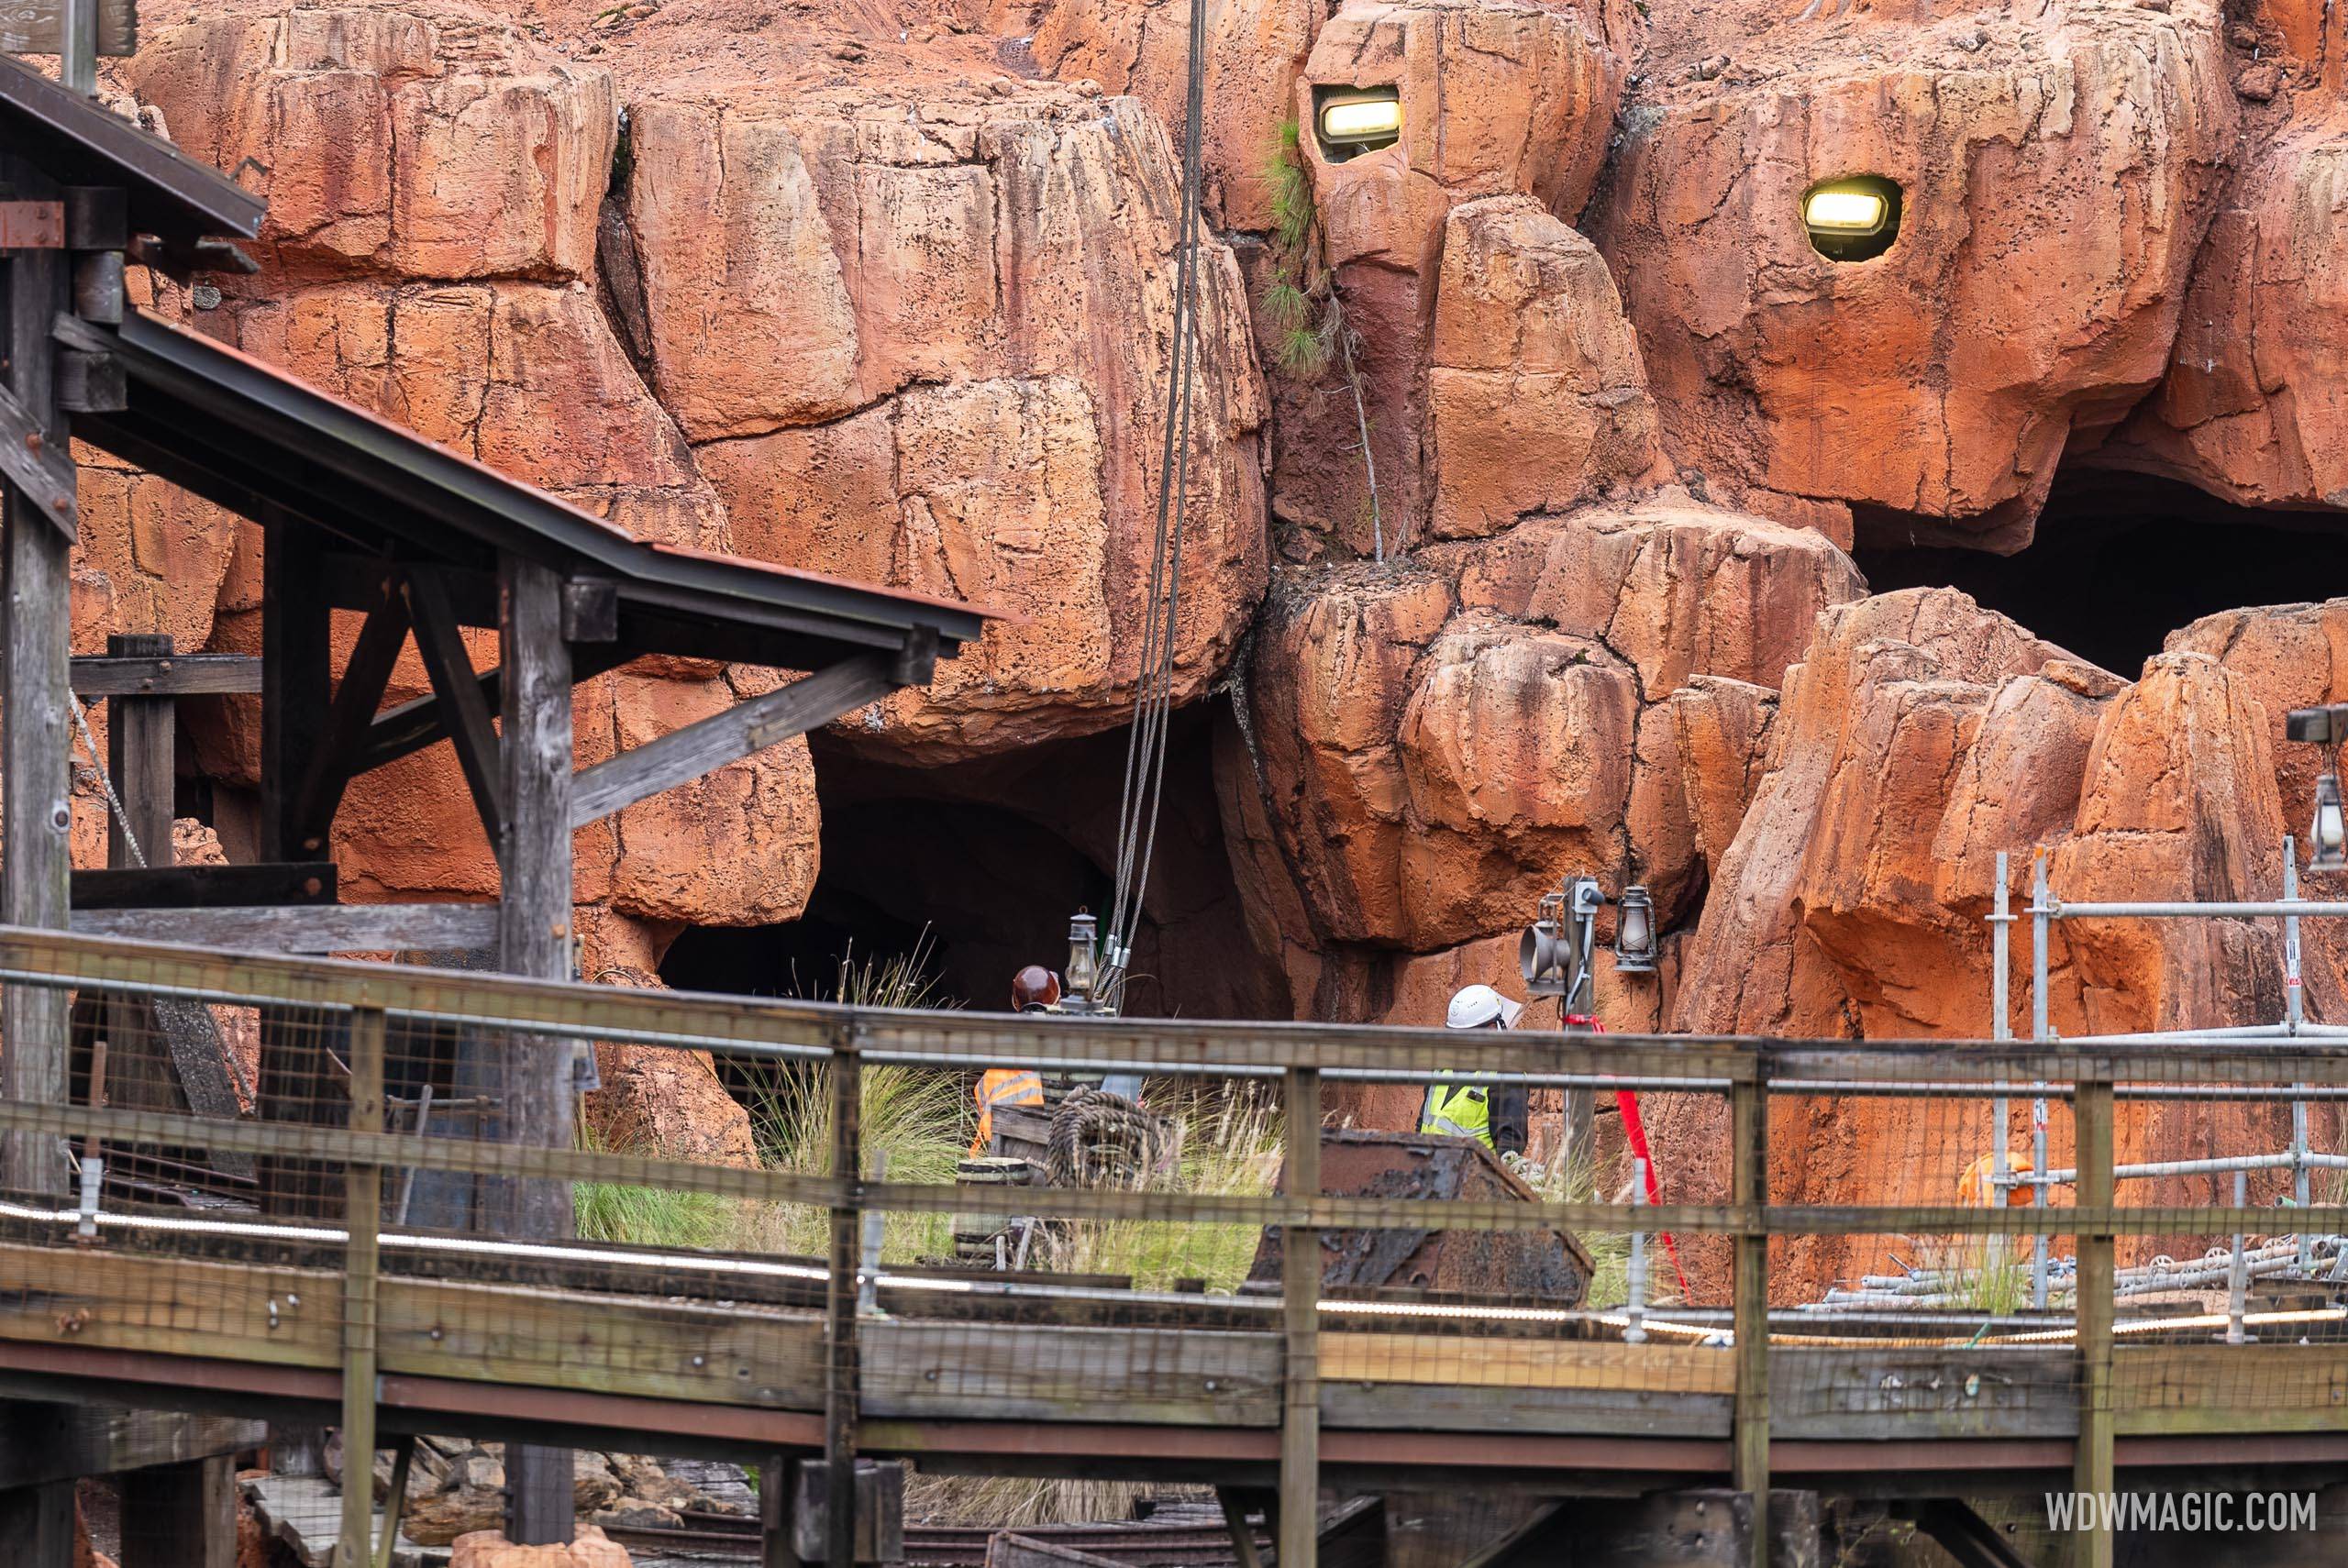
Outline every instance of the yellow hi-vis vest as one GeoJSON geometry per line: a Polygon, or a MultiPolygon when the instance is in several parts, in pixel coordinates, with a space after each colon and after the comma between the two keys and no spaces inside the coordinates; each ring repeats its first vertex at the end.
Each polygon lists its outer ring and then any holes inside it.
{"type": "Polygon", "coordinates": [[[1459,1136],[1476,1139],[1492,1147],[1488,1089],[1479,1086],[1435,1084],[1427,1088],[1419,1131],[1423,1134],[1459,1136]]]}
{"type": "Polygon", "coordinates": [[[991,1139],[993,1108],[999,1105],[1042,1105],[1045,1099],[1040,1076],[1033,1070],[999,1068],[987,1070],[973,1091],[979,1111],[977,1132],[968,1153],[972,1159],[985,1155],[991,1139]]]}

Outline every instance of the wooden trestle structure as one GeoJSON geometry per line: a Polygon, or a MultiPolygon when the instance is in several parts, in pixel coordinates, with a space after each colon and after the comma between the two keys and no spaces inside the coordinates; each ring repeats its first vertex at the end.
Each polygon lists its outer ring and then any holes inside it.
{"type": "MultiPolygon", "coordinates": [[[[236,184],[69,87],[0,57],[0,257],[5,257],[6,377],[0,388],[0,474],[6,480],[6,853],[0,914],[19,926],[183,938],[265,952],[408,951],[470,954],[509,973],[561,978],[572,974],[572,830],[928,678],[981,631],[986,613],[962,604],[649,543],[126,302],[126,266],[141,264],[185,282],[207,271],[252,269],[235,243],[260,234],[264,205],[236,184]],[[70,557],[76,533],[76,440],[136,465],[260,525],[265,533],[261,650],[257,658],[178,654],[167,638],[114,637],[106,657],[70,659],[70,557]],[[451,741],[500,873],[496,904],[340,904],[330,848],[337,812],[351,780],[444,739],[451,741]],[[227,867],[171,866],[172,698],[257,691],[261,711],[258,857],[227,867]],[[800,671],[775,690],[586,768],[573,770],[573,686],[651,654],[800,671]],[[109,773],[121,802],[106,870],[71,869],[69,795],[72,692],[112,702],[109,773]],[[394,663],[412,641],[429,676],[432,695],[383,711],[394,663]],[[477,670],[465,638],[473,627],[494,631],[497,666],[477,670]],[[360,616],[348,656],[337,660],[336,612],[360,616]]],[[[68,1089],[68,1027],[61,994],[10,989],[0,1020],[0,1092],[17,1103],[59,1103],[68,1089]]],[[[514,1143],[570,1147],[574,1049],[549,1043],[536,1061],[502,1061],[501,1135],[514,1143]]],[[[572,1515],[567,1455],[517,1455],[513,1527],[519,1540],[567,1539],[572,1515]]],[[[199,1039],[174,1053],[181,1069],[116,1085],[134,1103],[206,1113],[223,1108],[216,1050],[199,1039]]],[[[275,1114],[296,1115],[325,1048],[264,1017],[261,1096],[275,1114]]],[[[512,1233],[552,1238],[570,1231],[568,1188],[539,1182],[504,1189],[512,1233]]],[[[67,1170],[50,1142],[14,1138],[0,1161],[0,1184],[18,1192],[63,1192],[67,1170]]],[[[159,1027],[203,1033],[203,1014],[162,1006],[159,1027]]],[[[281,1211],[312,1200],[294,1178],[267,1195],[281,1211]]],[[[460,1084],[490,1066],[460,1062],[460,1084]]]]}

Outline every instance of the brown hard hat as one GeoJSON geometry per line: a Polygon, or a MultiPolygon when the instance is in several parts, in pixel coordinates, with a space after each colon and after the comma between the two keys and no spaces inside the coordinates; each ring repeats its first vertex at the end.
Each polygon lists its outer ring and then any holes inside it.
{"type": "Polygon", "coordinates": [[[1012,999],[1014,1010],[1022,1011],[1049,1007],[1060,1000],[1061,988],[1058,977],[1053,972],[1040,966],[1031,965],[1022,969],[1014,976],[1012,988],[1012,999]]]}

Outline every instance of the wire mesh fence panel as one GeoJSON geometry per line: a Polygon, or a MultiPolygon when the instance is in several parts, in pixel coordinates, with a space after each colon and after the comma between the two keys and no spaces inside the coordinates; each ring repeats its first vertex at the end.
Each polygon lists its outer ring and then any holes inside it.
{"type": "Polygon", "coordinates": [[[2340,1215],[2348,1065],[2330,1044],[1900,1047],[1168,1024],[736,1002],[390,967],[126,956],[57,937],[0,966],[65,999],[66,1103],[0,1102],[0,1124],[39,1142],[58,1177],[13,1188],[0,1210],[0,1336],[313,1369],[361,1388],[375,1373],[789,1414],[799,1448],[854,1449],[863,1422],[898,1441],[922,1422],[1207,1433],[1232,1462],[1272,1466],[1304,1430],[1733,1438],[1798,1438],[2017,1439],[2331,1422],[2348,1396],[2340,1215]],[[613,1113],[616,1086],[714,1086],[690,1130],[613,1113]]]}

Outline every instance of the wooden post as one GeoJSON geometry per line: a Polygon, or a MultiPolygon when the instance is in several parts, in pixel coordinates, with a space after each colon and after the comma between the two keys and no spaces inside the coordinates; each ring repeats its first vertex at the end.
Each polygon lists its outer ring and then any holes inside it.
{"type": "MultiPolygon", "coordinates": [[[[107,866],[115,869],[170,866],[174,781],[174,699],[125,694],[106,698],[106,772],[122,812],[107,814],[107,866]]],[[[170,1054],[149,999],[116,993],[105,1002],[105,1037],[112,1049],[109,1102],[125,1108],[172,1111],[183,1109],[173,1085],[170,1054]]],[[[108,657],[166,657],[174,650],[170,635],[113,634],[107,639],[108,657]]]]}
{"type": "Polygon", "coordinates": [[[832,1209],[826,1312],[828,1376],[825,1390],[825,1568],[854,1568],[857,1517],[856,1456],[860,1396],[860,1357],[857,1336],[858,1267],[861,1228],[860,1161],[861,1067],[855,1045],[845,1032],[835,1042],[831,1061],[832,1175],[843,1187],[843,1202],[832,1209]]]}
{"type": "MultiPolygon", "coordinates": [[[[296,839],[299,782],[324,738],[330,688],[330,611],[320,585],[322,550],[316,529],[275,509],[263,507],[262,664],[259,858],[267,863],[305,858],[296,839]]],[[[342,1121],[340,1099],[323,1091],[328,1077],[326,1021],[331,1016],[316,1010],[265,1005],[260,1009],[259,1120],[276,1123],[336,1124],[342,1121]]],[[[259,1161],[261,1205],[270,1212],[316,1218],[331,1212],[335,1194],[319,1162],[272,1156],[259,1161]]],[[[305,1447],[308,1440],[292,1429],[282,1429],[293,1450],[305,1447]]]]}
{"type": "Polygon", "coordinates": [[[204,1459],[127,1471],[119,1476],[121,1505],[120,1568],[237,1568],[238,1553],[234,1456],[224,1454],[204,1459]]]}
{"type": "MultiPolygon", "coordinates": [[[[15,484],[6,485],[6,690],[0,693],[0,778],[6,795],[0,809],[0,911],[9,923],[63,930],[70,922],[70,554],[76,520],[71,507],[72,469],[69,460],[59,476],[69,504],[59,516],[15,484]]],[[[66,422],[56,403],[50,320],[69,304],[70,283],[62,250],[20,249],[7,258],[6,386],[38,427],[23,431],[1,420],[0,437],[63,455],[69,449],[66,422]]],[[[61,989],[10,985],[0,999],[0,1097],[50,1105],[65,1101],[68,1077],[68,995],[61,989]]],[[[0,1148],[0,1187],[55,1195],[67,1190],[67,1171],[54,1136],[14,1132],[0,1148]]],[[[59,191],[26,158],[11,155],[0,160],[0,174],[17,199],[56,197],[59,191]]]]}
{"type": "Polygon", "coordinates": [[[373,1568],[392,1568],[401,1530],[417,1440],[414,1433],[403,1433],[396,1441],[395,1454],[381,1534],[376,1549],[373,1568]]]}
{"type": "Polygon", "coordinates": [[[1761,1211],[1767,1201],[1767,1101],[1766,1059],[1757,1052],[1750,1058],[1751,1072],[1732,1083],[1732,1199],[1745,1218],[1734,1239],[1733,1297],[1735,1376],[1733,1460],[1734,1486],[1750,1496],[1754,1568],[1768,1568],[1769,1431],[1767,1290],[1767,1237],[1761,1225],[1761,1211]]]}
{"type": "MultiPolygon", "coordinates": [[[[2113,1353],[2115,1239],[2107,1220],[2084,1222],[2077,1235],[2076,1336],[2079,1360],[2079,1433],[2076,1452],[2074,1490],[2090,1496],[2112,1491],[2114,1424],[2111,1393],[2113,1353]]],[[[2113,1088],[2110,1080],[2077,1082],[2074,1109],[2077,1205],[2083,1209],[2109,1209],[2114,1202],[2113,1088]]],[[[2076,1568],[2111,1568],[2114,1542],[2102,1511],[2089,1510],[2099,1527],[2083,1532],[2072,1559],[2076,1568]]]]}
{"type": "MultiPolygon", "coordinates": [[[[15,484],[5,485],[5,560],[0,571],[6,604],[6,655],[0,658],[0,915],[13,924],[61,930],[69,925],[71,855],[70,557],[78,518],[67,423],[58,405],[51,322],[71,302],[70,274],[63,250],[19,249],[6,260],[6,385],[34,428],[0,419],[0,438],[64,459],[52,473],[58,488],[47,506],[15,484]]],[[[0,1099],[60,1105],[69,1097],[70,996],[62,989],[10,985],[0,988],[0,1099]]],[[[71,1568],[74,1545],[74,1488],[68,1480],[0,1493],[0,1544],[9,1563],[26,1568],[71,1568]]],[[[17,1193],[63,1194],[70,1186],[61,1142],[50,1134],[0,1133],[0,1187],[17,1193]]],[[[13,154],[0,159],[0,176],[14,199],[54,199],[61,193],[29,160],[13,154]]]]}
{"type": "Polygon", "coordinates": [[[75,1487],[72,1481],[61,1481],[0,1491],[0,1556],[13,1568],[72,1568],[76,1538],[75,1487]]]}
{"type": "MultiPolygon", "coordinates": [[[[567,980],[572,974],[573,876],[570,812],[573,756],[571,657],[562,634],[562,580],[551,569],[509,555],[502,558],[499,631],[503,668],[501,762],[504,814],[500,860],[499,952],[501,968],[515,974],[567,980]]],[[[571,1043],[519,1032],[507,1040],[504,1082],[504,1140],[525,1145],[567,1149],[573,1144],[573,1080],[571,1043]]],[[[518,1544],[568,1543],[574,1521],[572,1460],[568,1451],[517,1444],[508,1449],[509,1538],[518,1544]]],[[[511,1233],[542,1239],[570,1236],[575,1222],[568,1183],[528,1179],[511,1183],[511,1233]]]]}
{"type": "MultiPolygon", "coordinates": [[[[376,1441],[377,1320],[382,1170],[352,1160],[346,1166],[345,1212],[347,1235],[344,1290],[342,1419],[343,1463],[341,1524],[336,1562],[338,1568],[366,1568],[371,1559],[372,1469],[376,1441]]],[[[354,1133],[370,1134],[383,1131],[386,1017],[379,1007],[353,1010],[349,1035],[350,1076],[349,1125],[354,1133]]]]}
{"type": "Polygon", "coordinates": [[[760,1568],[803,1568],[796,1549],[792,1504],[795,1483],[792,1461],[781,1453],[772,1454],[761,1470],[759,1489],[761,1534],[760,1568]]]}
{"type": "MultiPolygon", "coordinates": [[[[1279,1568],[1311,1568],[1317,1555],[1319,1482],[1319,1390],[1317,1302],[1322,1284],[1321,1232],[1315,1228],[1290,1225],[1282,1231],[1283,1321],[1285,1357],[1276,1551],[1279,1568]]],[[[1320,1197],[1321,1091],[1318,1068],[1291,1067],[1286,1073],[1285,1187],[1291,1202],[1308,1202],[1320,1197]]]]}

